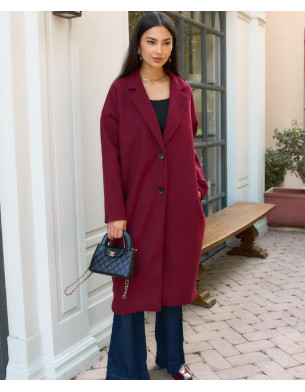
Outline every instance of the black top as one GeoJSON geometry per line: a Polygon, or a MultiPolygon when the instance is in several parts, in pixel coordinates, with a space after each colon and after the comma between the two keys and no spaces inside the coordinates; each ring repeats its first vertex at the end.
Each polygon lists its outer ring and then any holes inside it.
{"type": "Polygon", "coordinates": [[[156,100],[150,100],[157,116],[160,127],[162,134],[163,134],[165,127],[168,111],[169,101],[169,97],[168,99],[156,100]]]}

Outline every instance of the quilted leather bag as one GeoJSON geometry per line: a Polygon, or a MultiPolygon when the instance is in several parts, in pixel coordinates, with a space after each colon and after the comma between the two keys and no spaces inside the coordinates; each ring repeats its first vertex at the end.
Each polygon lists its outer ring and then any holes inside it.
{"type": "Polygon", "coordinates": [[[104,237],[101,243],[97,247],[93,255],[89,269],[92,272],[108,275],[116,277],[127,278],[132,278],[134,271],[134,259],[135,251],[132,247],[132,241],[131,237],[128,233],[124,232],[124,237],[127,243],[126,247],[122,248],[112,247],[107,245],[108,238],[107,233],[104,237]]]}
{"type": "Polygon", "coordinates": [[[109,242],[108,236],[106,233],[101,242],[97,247],[94,253],[88,268],[82,276],[66,288],[65,293],[66,295],[70,295],[85,281],[90,277],[92,272],[121,278],[125,278],[125,289],[122,298],[126,299],[127,292],[129,284],[129,279],[133,277],[134,271],[134,262],[136,249],[132,248],[133,245],[131,236],[124,230],[123,235],[124,248],[113,247],[108,244],[109,242]],[[68,293],[67,290],[83,278],[89,269],[90,274],[74,288],[72,292],[68,293]]]}

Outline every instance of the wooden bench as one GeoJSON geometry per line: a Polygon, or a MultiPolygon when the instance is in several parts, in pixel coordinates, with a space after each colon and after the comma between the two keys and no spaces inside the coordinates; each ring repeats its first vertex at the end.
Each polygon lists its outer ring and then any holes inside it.
{"type": "MultiPolygon", "coordinates": [[[[206,253],[210,251],[231,238],[236,237],[240,240],[240,245],[227,251],[227,255],[238,255],[250,257],[267,258],[267,251],[255,245],[255,239],[259,233],[253,224],[263,218],[271,211],[275,208],[275,204],[260,203],[239,201],[207,217],[205,234],[202,249],[202,254],[206,253]]],[[[193,304],[206,307],[212,307],[217,301],[206,291],[198,293],[196,298],[193,302],[193,304]]],[[[197,289],[199,279],[204,275],[205,271],[204,267],[200,263],[199,268],[197,282],[197,289]]]]}

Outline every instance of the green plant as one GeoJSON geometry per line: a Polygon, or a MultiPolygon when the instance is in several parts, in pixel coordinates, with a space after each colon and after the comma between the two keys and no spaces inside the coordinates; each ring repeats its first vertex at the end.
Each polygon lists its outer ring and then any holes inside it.
{"type": "Polygon", "coordinates": [[[276,150],[275,151],[269,148],[267,148],[265,156],[265,186],[266,190],[272,187],[277,187],[281,184],[284,179],[287,169],[288,163],[289,165],[288,157],[280,152],[276,150]]]}
{"type": "Polygon", "coordinates": [[[275,128],[273,137],[276,141],[277,150],[273,150],[269,148],[266,150],[265,159],[265,184],[267,190],[271,187],[280,186],[280,184],[284,179],[286,172],[289,171],[294,174],[305,182],[305,131],[303,127],[303,123],[299,123],[293,119],[291,128],[285,129],[282,133],[275,128]]]}
{"type": "Polygon", "coordinates": [[[288,163],[287,170],[293,173],[298,177],[302,179],[303,182],[305,182],[305,131],[302,123],[299,124],[296,120],[293,120],[291,128],[285,129],[282,133],[275,129],[273,138],[277,140],[276,145],[280,153],[284,154],[290,158],[288,163]]]}

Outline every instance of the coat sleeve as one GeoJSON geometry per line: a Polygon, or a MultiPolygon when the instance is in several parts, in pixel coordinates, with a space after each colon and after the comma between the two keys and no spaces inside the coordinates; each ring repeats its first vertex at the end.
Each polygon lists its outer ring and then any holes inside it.
{"type": "MultiPolygon", "coordinates": [[[[203,173],[203,171],[198,156],[194,146],[194,153],[195,165],[197,177],[198,189],[201,193],[201,199],[203,200],[205,197],[208,189],[208,185],[203,173]]],[[[198,129],[198,121],[197,114],[195,108],[193,96],[192,91],[191,93],[191,114],[192,122],[193,136],[194,138],[196,134],[198,129]]]]}
{"type": "Polygon", "coordinates": [[[120,220],[127,220],[125,206],[120,158],[119,129],[118,102],[115,87],[112,85],[108,93],[102,112],[100,122],[100,130],[102,153],[103,174],[104,190],[105,214],[105,222],[120,220]]]}

